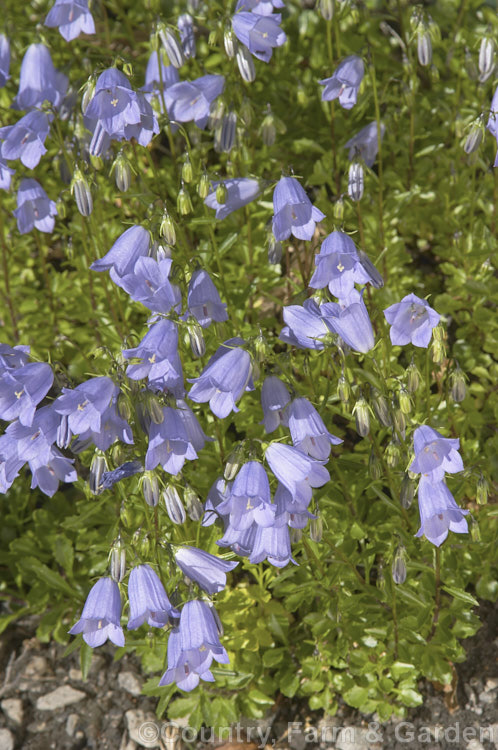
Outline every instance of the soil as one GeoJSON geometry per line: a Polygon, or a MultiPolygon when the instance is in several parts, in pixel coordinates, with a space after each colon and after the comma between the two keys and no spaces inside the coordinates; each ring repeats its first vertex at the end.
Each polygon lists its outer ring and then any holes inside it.
{"type": "Polygon", "coordinates": [[[64,658],[64,645],[41,643],[35,638],[36,618],[24,619],[7,629],[0,638],[0,750],[138,750],[143,747],[156,747],[168,750],[181,750],[194,747],[198,750],[252,750],[275,747],[284,750],[417,750],[498,750],[498,609],[485,601],[479,610],[483,626],[474,637],[465,641],[467,661],[455,666],[455,678],[451,686],[420,683],[425,702],[403,719],[395,719],[382,724],[373,716],[365,716],[343,704],[333,718],[307,710],[304,703],[280,699],[264,721],[241,720],[230,741],[212,741],[209,733],[194,739],[188,724],[175,728],[155,718],[156,699],[140,695],[145,678],[136,659],[128,655],[114,662],[114,649],[109,643],[95,652],[88,680],[82,681],[78,652],[64,658]]]}

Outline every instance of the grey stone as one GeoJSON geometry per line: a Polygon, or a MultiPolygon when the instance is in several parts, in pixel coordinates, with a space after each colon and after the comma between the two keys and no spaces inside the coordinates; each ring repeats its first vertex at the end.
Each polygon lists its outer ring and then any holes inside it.
{"type": "Polygon", "coordinates": [[[133,672],[129,671],[123,671],[118,676],[118,686],[132,695],[137,696],[141,694],[141,682],[133,672]]]}
{"type": "Polygon", "coordinates": [[[472,739],[466,746],[466,750],[485,750],[484,746],[482,744],[479,740],[475,739],[472,739]]]}
{"type": "Polygon", "coordinates": [[[79,720],[79,715],[75,713],[71,713],[68,717],[66,723],[66,732],[70,737],[74,736],[79,720]]]}
{"type": "Polygon", "coordinates": [[[75,689],[68,685],[62,686],[51,692],[38,698],[36,705],[37,710],[55,710],[70,705],[74,704],[86,698],[86,693],[75,689]]]}
{"type": "Polygon", "coordinates": [[[15,698],[8,699],[4,699],[1,704],[2,709],[7,718],[11,721],[17,725],[21,725],[23,718],[23,703],[21,699],[15,698]]]}
{"type": "Polygon", "coordinates": [[[343,727],[341,732],[337,733],[336,746],[337,750],[368,750],[369,746],[369,742],[367,740],[368,729],[366,729],[350,726],[352,727],[343,727]]]}
{"type": "Polygon", "coordinates": [[[140,747],[151,748],[160,747],[161,727],[160,723],[152,713],[146,713],[138,709],[131,709],[125,712],[126,723],[131,740],[137,743],[140,747]]]}
{"type": "Polygon", "coordinates": [[[14,746],[14,738],[12,734],[9,729],[4,728],[0,728],[0,750],[13,750],[14,746]]]}

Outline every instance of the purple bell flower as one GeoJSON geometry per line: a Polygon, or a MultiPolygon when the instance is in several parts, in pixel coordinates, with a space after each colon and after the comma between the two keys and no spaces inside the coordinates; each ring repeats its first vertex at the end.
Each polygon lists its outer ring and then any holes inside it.
{"type": "Polygon", "coordinates": [[[32,473],[31,489],[39,487],[41,491],[51,498],[59,488],[59,482],[70,483],[75,482],[78,477],[73,465],[75,460],[67,458],[54,447],[52,447],[47,461],[38,456],[32,458],[29,462],[30,469],[32,473]]]}
{"type": "Polygon", "coordinates": [[[6,344],[0,344],[0,376],[6,371],[18,369],[26,364],[29,359],[30,347],[25,345],[20,345],[12,347],[6,344]]]}
{"type": "Polygon", "coordinates": [[[433,544],[439,547],[447,537],[449,529],[456,533],[468,533],[467,521],[463,517],[469,513],[458,506],[444,481],[433,483],[423,475],[419,481],[418,498],[421,527],[415,536],[419,537],[424,536],[433,544]]]}
{"type": "Polygon", "coordinates": [[[238,562],[230,562],[208,553],[203,550],[188,546],[183,546],[175,549],[174,554],[177,565],[186,576],[195,582],[204,590],[209,594],[213,595],[223,590],[226,584],[226,573],[234,569],[238,564],[238,562]]]}
{"type": "Polygon", "coordinates": [[[140,302],[151,311],[165,314],[182,303],[179,289],[169,281],[169,275],[172,263],[172,259],[155,260],[151,257],[140,257],[136,263],[132,273],[121,278],[118,285],[126,291],[133,300],[140,302]]]}
{"type": "Polygon", "coordinates": [[[10,62],[10,44],[8,39],[5,34],[0,34],[0,88],[4,87],[6,83],[10,78],[9,74],[10,62]]]}
{"type": "Polygon", "coordinates": [[[16,218],[19,231],[22,234],[28,233],[34,228],[46,233],[52,233],[55,223],[54,217],[57,213],[55,202],[49,199],[45,191],[37,181],[29,178],[24,178],[21,182],[17,195],[17,208],[13,213],[16,218]]]}
{"type": "Polygon", "coordinates": [[[93,18],[89,10],[88,0],[56,0],[44,21],[44,25],[48,27],[58,27],[60,33],[67,42],[71,41],[76,38],[82,33],[91,34],[95,34],[95,27],[93,18]]]}
{"type": "Polygon", "coordinates": [[[166,106],[172,120],[180,122],[188,122],[193,120],[199,128],[204,129],[207,124],[212,103],[223,91],[226,79],[220,75],[209,74],[190,82],[186,81],[177,83],[167,88],[165,92],[166,106]]]}
{"type": "Polygon", "coordinates": [[[160,464],[165,471],[175,476],[182,470],[185,460],[192,460],[197,458],[197,453],[187,433],[184,422],[178,410],[168,407],[163,407],[164,420],[159,424],[151,423],[149,434],[149,442],[145,460],[145,469],[150,471],[160,464]]]}
{"type": "Polygon", "coordinates": [[[32,425],[37,404],[46,396],[52,385],[54,376],[50,365],[45,363],[29,363],[19,368],[5,371],[0,378],[0,418],[6,421],[18,419],[21,424],[28,427],[32,425]]]}
{"type": "Polygon", "coordinates": [[[28,47],[21,65],[19,90],[12,106],[17,109],[29,109],[41,106],[46,99],[58,109],[61,105],[67,89],[68,81],[66,76],[54,68],[48,48],[42,44],[33,44],[28,47]]]}
{"type": "Polygon", "coordinates": [[[61,418],[54,410],[52,405],[36,409],[31,425],[27,426],[17,420],[8,426],[5,433],[16,445],[17,457],[24,462],[37,459],[46,463],[50,460],[52,446],[56,441],[57,433],[61,418]]]}
{"type": "Polygon", "coordinates": [[[451,439],[445,438],[437,431],[427,425],[422,425],[415,430],[414,437],[414,446],[415,458],[409,468],[411,472],[423,474],[427,482],[437,483],[443,480],[445,473],[458,473],[464,469],[462,458],[458,452],[460,443],[459,439],[451,439]]]}
{"type": "Polygon", "coordinates": [[[5,161],[0,154],[0,189],[6,190],[10,190],[11,177],[16,171],[8,166],[5,161]]]}
{"type": "Polygon", "coordinates": [[[68,416],[68,427],[74,435],[83,435],[89,430],[94,433],[100,433],[103,425],[104,414],[119,392],[118,386],[107,376],[103,376],[90,379],[73,389],[63,388],[62,393],[54,402],[54,408],[57,413],[68,416]]]}
{"type": "Polygon", "coordinates": [[[14,126],[10,126],[0,129],[0,139],[4,139],[0,151],[2,158],[8,160],[20,159],[27,168],[32,169],[37,166],[42,156],[48,150],[43,146],[49,131],[52,117],[43,112],[35,110],[29,112],[20,119],[14,126]]]}
{"type": "MultiPolygon", "coordinates": [[[[345,148],[349,148],[349,160],[358,159],[363,159],[367,167],[372,167],[375,161],[378,151],[377,122],[374,121],[362,129],[345,144],[345,148]]],[[[381,140],[385,132],[385,127],[381,122],[381,140]]]]}
{"type": "Polygon", "coordinates": [[[106,642],[108,638],[117,646],[123,647],[125,643],[123,631],[120,625],[121,609],[121,599],[118,585],[110,576],[98,580],[89,593],[79,621],[70,629],[69,634],[83,634],[83,639],[90,647],[95,648],[106,642]]]}
{"type": "Polygon", "coordinates": [[[318,412],[306,398],[296,398],[290,404],[287,410],[289,427],[293,443],[295,447],[313,458],[320,460],[327,460],[331,450],[331,445],[338,445],[344,441],[333,435],[327,430],[318,412]]]}
{"type": "Polygon", "coordinates": [[[285,523],[278,526],[265,527],[257,526],[253,545],[249,560],[253,565],[266,560],[271,564],[280,568],[285,566],[291,561],[297,565],[291,554],[291,550],[289,528],[285,523]]]}
{"type": "Polygon", "coordinates": [[[320,306],[320,310],[326,322],[332,331],[338,334],[349,347],[358,352],[365,353],[372,349],[375,344],[373,330],[366,306],[363,300],[363,294],[353,289],[348,296],[337,303],[325,303],[320,306]]]}
{"type": "Polygon", "coordinates": [[[216,219],[223,219],[231,213],[253,201],[260,194],[260,186],[257,180],[249,178],[234,178],[223,181],[225,187],[227,192],[225,203],[220,204],[216,197],[216,189],[220,182],[216,182],[212,183],[212,190],[204,200],[204,202],[208,207],[216,210],[216,219]]]}
{"type": "Polygon", "coordinates": [[[339,65],[330,78],[328,78],[318,82],[326,88],[322,91],[322,101],[329,101],[338,98],[341,106],[345,109],[349,110],[356,104],[358,91],[360,85],[364,75],[364,64],[362,59],[354,54],[344,59],[339,65]]]}
{"type": "Polygon", "coordinates": [[[184,54],[186,58],[194,58],[196,54],[196,47],[193,20],[192,16],[188,13],[185,13],[179,16],[177,24],[184,54]]]}
{"type": "Polygon", "coordinates": [[[143,470],[143,467],[140,461],[136,460],[132,461],[127,461],[120,466],[113,470],[104,472],[98,485],[96,495],[105,490],[109,489],[115,484],[123,479],[134,475],[143,470]]]}
{"type": "Polygon", "coordinates": [[[287,325],[282,330],[279,337],[281,341],[291,344],[300,348],[308,348],[318,350],[324,349],[324,344],[323,339],[330,334],[330,329],[327,325],[321,314],[320,309],[313,299],[309,299],[304,302],[303,306],[296,305],[284,307],[283,312],[284,321],[287,325]]]}
{"type": "Polygon", "coordinates": [[[230,494],[227,499],[218,506],[217,511],[223,515],[229,515],[229,522],[231,527],[238,531],[246,530],[254,523],[265,527],[274,525],[276,506],[271,503],[270,487],[268,477],[261,463],[254,461],[250,461],[242,466],[233,483],[230,494]]]}
{"type": "MultiPolygon", "coordinates": [[[[164,94],[167,88],[179,82],[179,74],[177,69],[172,65],[166,66],[161,60],[159,69],[159,59],[160,55],[154,50],[149,58],[146,70],[145,79],[145,84],[141,89],[145,94],[146,99],[158,109],[161,113],[165,114],[165,105],[164,94]]],[[[171,124],[172,133],[177,130],[177,126],[171,124]]],[[[168,110],[167,114],[171,119],[171,114],[168,110]]]]}
{"type": "Polygon", "coordinates": [[[306,504],[311,500],[313,487],[321,487],[329,481],[330,477],[329,473],[324,466],[325,461],[320,461],[310,458],[294,447],[282,444],[274,443],[267,448],[265,456],[274,475],[289,491],[293,497],[306,504]]]}
{"type": "Polygon", "coordinates": [[[253,523],[249,528],[242,530],[236,530],[232,525],[228,524],[225,530],[223,537],[215,542],[222,547],[230,547],[237,555],[248,557],[252,552],[257,529],[258,527],[256,523],[253,523]]]}
{"type": "Polygon", "coordinates": [[[288,427],[288,418],[286,406],[291,399],[290,393],[284,384],[275,376],[268,376],[264,381],[261,392],[261,400],[264,417],[263,421],[266,433],[272,433],[280,424],[288,427]]]}
{"type": "Polygon", "coordinates": [[[231,347],[229,342],[225,342],[210,360],[198,378],[188,379],[193,385],[188,395],[191,400],[200,403],[209,401],[210,407],[213,413],[220,418],[224,418],[232,411],[239,412],[236,403],[242,395],[244,391],[253,389],[251,378],[252,372],[252,364],[250,354],[237,346],[231,347]]]}
{"type": "Polygon", "coordinates": [[[136,225],[131,227],[121,234],[104,257],[96,260],[91,264],[90,268],[99,272],[109,270],[112,281],[119,286],[122,278],[132,273],[136,263],[139,258],[148,256],[151,243],[149,232],[140,225],[136,225]]]}
{"type": "Polygon", "coordinates": [[[336,297],[345,298],[353,291],[355,283],[364,284],[373,281],[363,267],[353,240],[343,232],[335,231],[326,237],[321,246],[319,254],[315,256],[316,269],[308,286],[316,289],[320,289],[328,286],[330,292],[336,297]]]}
{"type": "Polygon", "coordinates": [[[120,416],[117,409],[116,395],[114,395],[111,402],[102,414],[101,421],[101,426],[99,430],[94,430],[90,428],[80,433],[76,442],[72,444],[72,450],[76,453],[86,449],[87,445],[92,443],[102,451],[105,451],[118,439],[127,444],[133,444],[133,434],[130,426],[127,421],[120,416]]]}
{"type": "Polygon", "coordinates": [[[131,630],[138,628],[146,621],[150,627],[162,628],[167,624],[170,617],[179,617],[179,613],[171,604],[161,581],[153,569],[148,565],[144,564],[132,568],[129,578],[128,591],[130,610],[127,628],[131,630]]]}
{"type": "Polygon", "coordinates": [[[137,359],[141,360],[136,364],[129,364],[126,370],[126,375],[133,380],[139,380],[147,378],[149,386],[153,390],[168,391],[177,397],[182,397],[184,393],[182,364],[178,352],[178,330],[176,324],[166,319],[161,319],[153,324],[138,346],[132,349],[122,350],[123,357],[128,360],[137,359]]]}
{"type": "Polygon", "coordinates": [[[268,16],[272,15],[274,9],[281,9],[285,7],[283,0],[238,0],[236,7],[235,12],[242,11],[249,11],[259,15],[268,16]]]}
{"type": "Polygon", "coordinates": [[[321,211],[312,205],[303,188],[295,178],[289,177],[282,177],[275,187],[273,196],[274,212],[272,230],[276,240],[281,241],[289,238],[292,233],[297,239],[306,240],[311,240],[315,231],[316,222],[320,222],[325,216],[321,211]]]}
{"type": "Polygon", "coordinates": [[[207,328],[213,320],[221,323],[229,318],[226,309],[226,304],[222,303],[218,292],[208,273],[200,269],[194,272],[189,283],[187,304],[189,313],[194,316],[203,328],[207,328]]]}
{"type": "Polygon", "coordinates": [[[308,511],[309,502],[299,497],[295,498],[283,484],[279,483],[275,492],[274,501],[277,507],[276,516],[276,526],[286,522],[290,528],[305,528],[310,518],[314,519],[317,517],[308,511]]]}
{"type": "Polygon", "coordinates": [[[202,450],[206,442],[213,442],[214,438],[208,437],[204,432],[197,418],[192,410],[186,402],[182,399],[177,399],[177,411],[183,423],[189,441],[193,446],[196,451],[202,450]]]}
{"type": "Polygon", "coordinates": [[[398,303],[392,305],[383,311],[386,319],[391,326],[390,335],[392,344],[401,346],[409,343],[422,348],[428,348],[432,335],[432,329],[438,325],[441,316],[430,307],[426,300],[420,298],[413,294],[409,294],[398,303]]]}
{"type": "Polygon", "coordinates": [[[17,445],[15,441],[9,436],[5,434],[0,437],[0,493],[5,494],[18,476],[20,470],[26,462],[18,458],[17,445]]]}
{"type": "Polygon", "coordinates": [[[242,11],[235,14],[232,18],[232,24],[233,32],[240,42],[248,48],[252,55],[261,60],[268,63],[272,56],[273,48],[281,46],[284,44],[287,38],[285,32],[280,28],[281,16],[278,14],[262,16],[257,13],[242,11]]]}
{"type": "MultiPolygon", "coordinates": [[[[496,139],[498,144],[498,86],[493,96],[492,101],[490,107],[490,113],[486,127],[489,131],[496,139]]],[[[494,167],[498,167],[498,150],[495,158],[494,167]]]]}
{"type": "MultiPolygon", "coordinates": [[[[216,521],[218,519],[222,517],[218,510],[219,505],[230,496],[232,482],[227,483],[224,479],[220,477],[215,480],[208,493],[206,501],[204,505],[204,516],[201,525],[205,527],[213,525],[216,521]]],[[[228,518],[226,515],[224,519],[228,518]]]]}
{"type": "Polygon", "coordinates": [[[168,685],[174,682],[179,689],[189,692],[198,686],[200,678],[204,681],[214,682],[214,678],[209,668],[211,662],[205,659],[200,649],[187,651],[182,651],[181,642],[182,640],[179,628],[174,628],[169,635],[167,651],[167,657],[168,669],[163,675],[159,683],[160,686],[168,685]]]}

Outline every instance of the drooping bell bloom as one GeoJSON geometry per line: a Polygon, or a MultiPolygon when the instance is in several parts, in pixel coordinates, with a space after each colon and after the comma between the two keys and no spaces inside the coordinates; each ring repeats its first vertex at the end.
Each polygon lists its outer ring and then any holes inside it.
{"type": "Polygon", "coordinates": [[[230,526],[237,531],[248,529],[253,523],[266,527],[274,524],[276,507],[271,501],[269,480],[262,464],[257,461],[250,461],[242,466],[234,481],[228,498],[217,507],[218,512],[223,515],[229,515],[230,526]]]}
{"type": "Polygon", "coordinates": [[[184,394],[182,365],[178,352],[178,328],[174,322],[166,319],[160,319],[152,325],[147,333],[137,347],[121,351],[126,360],[141,360],[136,363],[127,365],[126,374],[131,380],[139,380],[147,378],[149,386],[154,390],[169,391],[178,398],[184,394]]]}
{"type": "Polygon", "coordinates": [[[123,647],[125,643],[123,631],[120,625],[121,607],[121,599],[118,585],[110,576],[98,580],[89,593],[79,620],[70,630],[70,634],[83,634],[83,639],[90,647],[95,648],[106,642],[108,638],[117,646],[123,647]]]}
{"type": "Polygon", "coordinates": [[[276,478],[287,488],[293,497],[308,504],[311,499],[313,487],[321,487],[329,481],[330,477],[329,473],[324,466],[325,461],[318,461],[307,456],[296,448],[283,444],[273,443],[267,449],[265,455],[267,461],[276,478]]]}
{"type": "Polygon", "coordinates": [[[356,104],[358,91],[360,85],[364,75],[364,64],[362,59],[356,55],[351,55],[344,59],[339,65],[331,77],[319,81],[320,85],[326,86],[322,92],[322,101],[329,101],[338,98],[340,105],[345,109],[349,110],[356,104]]]}
{"type": "Polygon", "coordinates": [[[356,351],[366,353],[374,347],[375,343],[372,325],[363,298],[363,294],[353,289],[348,296],[337,303],[325,303],[320,306],[320,311],[330,330],[338,334],[346,344],[356,351]]]}
{"type": "Polygon", "coordinates": [[[52,385],[54,376],[50,365],[45,363],[29,363],[17,369],[12,369],[4,372],[0,378],[0,418],[6,421],[18,419],[21,424],[28,427],[32,424],[35,414],[36,407],[49,391],[52,385]]]}
{"type": "Polygon", "coordinates": [[[311,240],[315,231],[316,224],[326,217],[320,210],[313,205],[300,184],[294,177],[282,177],[275,187],[273,196],[274,212],[272,230],[276,240],[284,240],[289,238],[291,234],[298,239],[305,240],[311,240]]]}
{"type": "Polygon", "coordinates": [[[68,426],[73,435],[80,435],[89,430],[95,433],[100,433],[104,414],[119,392],[118,386],[107,376],[103,376],[90,379],[72,389],[62,388],[62,394],[54,401],[54,408],[57,413],[68,416],[68,426]]]}
{"type": "Polygon", "coordinates": [[[139,225],[134,225],[121,234],[104,257],[93,262],[90,267],[91,269],[99,272],[109,270],[111,278],[118,286],[122,278],[132,273],[136,263],[139,258],[148,256],[151,243],[150,234],[145,228],[139,225]]]}
{"type": "Polygon", "coordinates": [[[15,171],[15,170],[9,167],[4,159],[0,156],[0,189],[9,190],[11,183],[11,178],[15,171]]]}
{"type": "Polygon", "coordinates": [[[26,365],[29,359],[30,346],[23,345],[19,345],[12,347],[7,344],[0,344],[0,375],[7,370],[14,370],[26,365]]]}
{"type": "Polygon", "coordinates": [[[29,109],[41,106],[45,100],[53,104],[55,108],[59,108],[66,93],[69,79],[63,74],[55,69],[48,48],[42,44],[31,44],[25,54],[21,65],[19,89],[12,106],[17,109],[29,109]]]}
{"type": "Polygon", "coordinates": [[[264,381],[261,392],[261,400],[264,417],[263,421],[266,433],[273,432],[281,424],[288,427],[288,415],[285,407],[291,399],[290,393],[284,384],[275,376],[268,376],[264,381]]]}
{"type": "Polygon", "coordinates": [[[251,378],[252,370],[252,364],[250,354],[238,346],[233,347],[226,341],[218,350],[208,363],[199,377],[188,381],[194,384],[188,395],[190,399],[199,403],[209,401],[210,407],[214,414],[220,418],[224,418],[232,411],[239,412],[236,403],[246,389],[252,390],[251,378]]]}
{"type": "Polygon", "coordinates": [[[256,564],[265,560],[276,567],[285,567],[290,561],[297,565],[296,561],[292,557],[291,551],[289,527],[285,522],[281,524],[267,527],[256,526],[255,536],[253,545],[249,560],[251,563],[256,564]]]}
{"type": "Polygon", "coordinates": [[[135,264],[133,272],[121,278],[118,285],[122,287],[130,296],[134,300],[140,302],[151,311],[165,314],[181,303],[180,291],[177,286],[170,282],[169,278],[172,262],[171,258],[158,261],[151,257],[140,257],[135,264]]]}
{"type": "Polygon", "coordinates": [[[460,443],[459,439],[452,439],[444,438],[439,432],[427,425],[422,425],[415,430],[414,437],[414,446],[415,458],[410,467],[410,472],[424,474],[426,481],[437,483],[443,480],[445,473],[458,473],[464,469],[462,458],[458,452],[460,443]]]}
{"type": "Polygon", "coordinates": [[[307,299],[302,306],[295,305],[284,307],[283,312],[283,317],[286,324],[280,334],[279,339],[284,342],[291,344],[300,348],[308,348],[318,350],[324,349],[324,344],[323,339],[330,334],[330,328],[327,324],[322,316],[320,309],[313,299],[307,299]]]}
{"type": "Polygon", "coordinates": [[[187,577],[194,581],[203,589],[208,593],[212,595],[222,591],[226,584],[226,573],[234,569],[239,563],[235,561],[226,561],[216,556],[191,546],[183,546],[175,549],[174,554],[175,560],[178,566],[187,577]]]}
{"type": "MultiPolygon", "coordinates": [[[[349,148],[349,157],[350,161],[356,158],[362,158],[367,167],[372,167],[375,161],[378,151],[377,122],[374,121],[362,129],[345,143],[345,148],[349,148]]],[[[385,132],[385,126],[381,122],[381,140],[385,132]]]]}
{"type": "Polygon", "coordinates": [[[95,34],[95,28],[94,21],[88,6],[88,0],[57,0],[45,18],[44,25],[48,27],[58,27],[60,33],[66,41],[71,41],[76,38],[82,33],[91,34],[95,34]]]}
{"type": "Polygon", "coordinates": [[[328,286],[329,290],[335,297],[344,298],[348,296],[354,288],[354,284],[365,284],[372,281],[371,277],[366,271],[360,261],[357,249],[352,239],[344,233],[339,231],[335,231],[326,237],[321,246],[319,254],[315,256],[316,269],[309,283],[310,288],[320,289],[328,286]]]}
{"type": "Polygon", "coordinates": [[[238,0],[235,11],[249,11],[260,15],[267,16],[272,15],[274,9],[281,9],[285,7],[283,0],[238,0]]]}
{"type": "Polygon", "coordinates": [[[243,45],[248,48],[252,55],[261,60],[268,63],[272,57],[273,49],[283,45],[287,38],[285,32],[280,28],[281,18],[281,14],[266,15],[264,16],[257,13],[242,11],[236,13],[232,18],[232,26],[234,34],[243,45]]]}
{"type": "Polygon", "coordinates": [[[386,319],[391,326],[390,335],[392,344],[401,346],[409,343],[422,348],[428,348],[432,335],[432,330],[439,324],[440,316],[434,309],[430,307],[426,300],[420,298],[413,294],[409,294],[398,303],[392,305],[383,311],[386,319]]]}
{"type": "Polygon", "coordinates": [[[143,466],[139,460],[134,460],[125,462],[114,470],[103,472],[102,476],[97,488],[100,491],[95,494],[101,494],[99,493],[114,486],[117,482],[134,475],[143,470],[143,466]]]}
{"type": "MultiPolygon", "coordinates": [[[[163,113],[167,113],[171,119],[171,114],[166,108],[164,94],[167,88],[179,82],[179,74],[177,69],[172,65],[166,66],[160,58],[162,56],[157,51],[153,51],[150,56],[147,65],[145,76],[145,84],[141,89],[144,93],[147,100],[163,113]]],[[[170,127],[174,133],[177,129],[177,127],[173,123],[170,127]]]]}
{"type": "Polygon", "coordinates": [[[37,166],[42,156],[47,150],[44,144],[50,128],[52,117],[43,112],[37,110],[28,112],[14,125],[0,129],[0,140],[4,139],[0,149],[1,158],[8,160],[20,159],[27,168],[32,169],[37,166]]]}
{"type": "Polygon", "coordinates": [[[204,129],[207,123],[212,103],[224,90],[225,78],[220,75],[209,74],[192,81],[182,81],[167,88],[164,93],[167,109],[172,120],[180,122],[188,122],[193,120],[199,128],[204,129]]]}
{"type": "Polygon", "coordinates": [[[198,269],[192,275],[188,288],[188,299],[187,304],[189,313],[194,316],[203,328],[207,328],[213,320],[221,323],[229,318],[226,309],[226,304],[222,303],[218,292],[208,273],[204,270],[198,269]]]}
{"type": "Polygon", "coordinates": [[[220,204],[217,199],[216,188],[220,183],[219,181],[212,183],[212,190],[204,200],[204,202],[208,207],[216,210],[216,219],[223,219],[231,213],[253,201],[260,194],[260,186],[257,180],[249,178],[234,178],[223,181],[223,184],[226,189],[226,198],[224,203],[220,204]]]}
{"type": "Polygon", "coordinates": [[[188,13],[185,13],[179,16],[177,24],[184,54],[186,58],[194,58],[196,54],[196,47],[193,20],[192,16],[188,13]]]}
{"type": "Polygon", "coordinates": [[[421,525],[416,535],[418,537],[424,536],[433,544],[439,547],[447,537],[449,529],[456,533],[468,533],[467,521],[463,517],[469,513],[458,506],[444,481],[433,483],[423,475],[419,481],[418,498],[421,525]]]}
{"type": "Polygon", "coordinates": [[[31,489],[39,487],[41,491],[48,496],[52,497],[58,489],[60,482],[69,483],[75,482],[78,477],[73,465],[75,460],[67,458],[60,453],[53,445],[50,449],[50,454],[47,460],[43,459],[38,456],[32,458],[29,462],[30,469],[32,473],[31,489]]]}
{"type": "Polygon", "coordinates": [[[325,460],[329,457],[332,445],[338,445],[344,441],[329,432],[318,412],[306,398],[295,398],[287,408],[289,428],[294,446],[311,457],[320,460],[325,460]]]}
{"type": "Polygon", "coordinates": [[[128,593],[130,609],[127,628],[131,630],[138,628],[146,621],[150,627],[162,628],[167,624],[170,617],[179,617],[179,613],[171,604],[159,576],[148,564],[134,566],[130,573],[128,584],[128,593]]]}
{"type": "Polygon", "coordinates": [[[0,34],[0,88],[4,87],[6,83],[10,78],[9,74],[10,62],[10,44],[8,39],[5,34],[0,34]]]}
{"type": "Polygon", "coordinates": [[[19,231],[22,234],[28,233],[34,228],[46,233],[52,233],[55,223],[54,218],[57,214],[55,202],[49,199],[45,191],[36,180],[29,178],[25,178],[21,182],[17,195],[17,208],[13,213],[16,218],[19,231]]]}
{"type": "MultiPolygon", "coordinates": [[[[498,86],[493,96],[492,101],[490,107],[490,113],[486,127],[489,131],[496,139],[498,145],[498,86]]],[[[494,167],[498,167],[498,150],[495,158],[494,167]]]]}
{"type": "Polygon", "coordinates": [[[165,471],[173,475],[177,475],[183,467],[185,460],[193,460],[197,457],[197,453],[187,433],[184,422],[178,410],[168,407],[163,407],[163,421],[159,424],[152,422],[149,431],[149,441],[145,461],[145,467],[148,471],[154,469],[159,463],[165,471]]]}

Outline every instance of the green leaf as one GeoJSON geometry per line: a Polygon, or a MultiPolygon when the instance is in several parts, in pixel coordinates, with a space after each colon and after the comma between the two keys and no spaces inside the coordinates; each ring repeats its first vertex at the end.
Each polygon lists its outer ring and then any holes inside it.
{"type": "Polygon", "coordinates": [[[443,585],[441,588],[455,598],[468,604],[472,606],[479,606],[479,602],[470,594],[464,590],[446,585],[443,585]]]}

